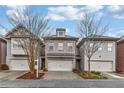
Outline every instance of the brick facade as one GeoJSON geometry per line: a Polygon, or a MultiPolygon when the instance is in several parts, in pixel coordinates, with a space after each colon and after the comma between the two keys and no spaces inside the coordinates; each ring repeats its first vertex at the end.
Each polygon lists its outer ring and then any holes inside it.
{"type": "Polygon", "coordinates": [[[3,42],[0,42],[0,64],[2,64],[2,50],[1,43],[3,42]]]}
{"type": "Polygon", "coordinates": [[[4,64],[6,61],[6,43],[7,43],[4,39],[0,38],[0,64],[4,64]]]}
{"type": "Polygon", "coordinates": [[[117,42],[117,55],[116,53],[117,58],[116,61],[117,59],[116,70],[119,72],[124,72],[124,40],[120,40],[122,41],[117,42]]]}

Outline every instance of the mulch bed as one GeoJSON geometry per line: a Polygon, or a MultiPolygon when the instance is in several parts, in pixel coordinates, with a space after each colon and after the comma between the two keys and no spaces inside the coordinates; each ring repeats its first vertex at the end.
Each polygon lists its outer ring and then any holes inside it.
{"type": "Polygon", "coordinates": [[[30,80],[43,79],[44,73],[39,73],[39,78],[36,77],[36,74],[32,74],[29,72],[27,73],[26,73],[23,75],[15,79],[21,79],[30,80]]]}

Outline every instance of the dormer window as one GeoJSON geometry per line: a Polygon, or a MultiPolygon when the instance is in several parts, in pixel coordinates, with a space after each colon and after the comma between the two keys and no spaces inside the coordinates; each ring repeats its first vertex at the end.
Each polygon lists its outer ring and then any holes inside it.
{"type": "Polygon", "coordinates": [[[63,36],[64,35],[63,31],[59,31],[59,36],[63,36]]]}
{"type": "Polygon", "coordinates": [[[60,37],[65,37],[65,29],[61,28],[57,28],[59,29],[56,29],[57,36],[60,37]]]}

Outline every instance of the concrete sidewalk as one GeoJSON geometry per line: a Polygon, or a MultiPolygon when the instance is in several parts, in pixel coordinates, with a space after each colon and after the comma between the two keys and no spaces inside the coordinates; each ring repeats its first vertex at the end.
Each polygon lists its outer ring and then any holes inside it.
{"type": "Polygon", "coordinates": [[[120,76],[115,73],[103,72],[102,71],[102,75],[108,78],[109,79],[120,79],[124,80],[124,77],[120,76]]]}

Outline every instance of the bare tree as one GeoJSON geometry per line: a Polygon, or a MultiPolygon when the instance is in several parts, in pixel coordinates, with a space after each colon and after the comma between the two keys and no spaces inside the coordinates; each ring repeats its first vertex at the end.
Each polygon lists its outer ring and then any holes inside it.
{"type": "Polygon", "coordinates": [[[17,43],[18,41],[19,43],[19,44],[24,51],[24,52],[26,55],[28,61],[28,65],[31,73],[34,74],[35,72],[35,61],[40,55],[42,46],[41,46],[43,43],[42,38],[43,40],[44,34],[45,36],[47,32],[48,34],[49,29],[48,22],[49,24],[49,20],[44,16],[40,14],[39,16],[38,14],[34,12],[29,10],[29,8],[28,8],[23,11],[23,12],[18,9],[19,10],[15,10],[17,11],[10,16],[12,17],[8,16],[7,17],[9,21],[12,25],[14,27],[18,26],[20,28],[17,28],[18,31],[16,33],[17,38],[15,39],[17,43]]]}
{"type": "Polygon", "coordinates": [[[95,18],[95,15],[91,15],[90,13],[86,12],[85,12],[82,18],[84,18],[80,20],[80,22],[78,30],[79,35],[81,36],[82,41],[81,45],[82,43],[80,50],[81,55],[83,55],[87,57],[88,67],[88,71],[90,71],[90,64],[91,58],[101,45],[102,41],[99,40],[99,38],[103,36],[103,34],[107,31],[108,27],[108,23],[107,25],[103,25],[102,20],[102,18],[95,18]]]}

